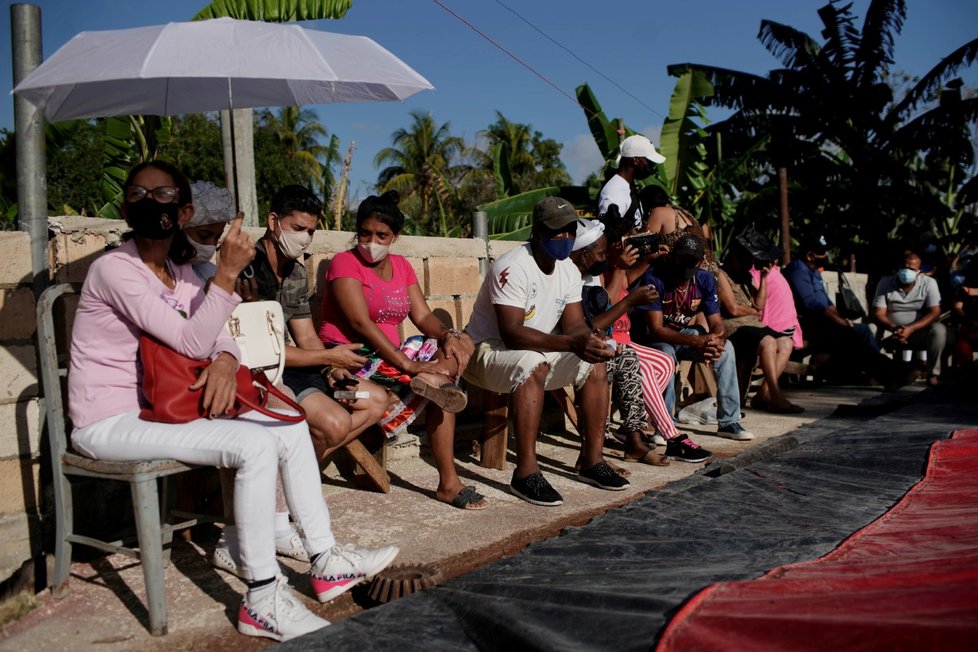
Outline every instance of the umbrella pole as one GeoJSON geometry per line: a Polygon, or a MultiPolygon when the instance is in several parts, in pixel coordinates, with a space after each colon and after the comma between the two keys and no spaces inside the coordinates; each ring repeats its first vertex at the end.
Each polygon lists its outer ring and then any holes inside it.
{"type": "Polygon", "coordinates": [[[235,123],[233,111],[233,99],[231,78],[228,77],[229,118],[230,128],[232,173],[232,182],[234,189],[235,212],[240,211],[240,191],[237,170],[235,123]]]}

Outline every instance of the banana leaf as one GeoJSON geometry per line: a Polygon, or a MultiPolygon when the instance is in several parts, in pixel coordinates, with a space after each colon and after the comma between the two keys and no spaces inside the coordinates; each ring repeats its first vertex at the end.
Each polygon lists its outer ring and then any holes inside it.
{"type": "Polygon", "coordinates": [[[659,151],[667,158],[661,165],[670,195],[677,196],[681,186],[688,184],[697,190],[703,190],[703,176],[709,168],[702,161],[706,154],[706,149],[702,142],[707,133],[695,120],[705,118],[698,99],[712,96],[713,88],[705,76],[696,70],[686,72],[679,77],[670,101],[669,114],[664,123],[661,134],[659,151]]]}
{"type": "Polygon", "coordinates": [[[342,18],[352,5],[352,0],[214,0],[194,16],[192,20],[204,20],[212,18],[227,17],[239,19],[269,22],[280,22],[342,18]]]}
{"type": "Polygon", "coordinates": [[[539,201],[550,196],[558,196],[568,200],[583,214],[592,214],[594,201],[588,188],[580,186],[550,186],[504,198],[478,206],[478,210],[487,212],[489,239],[525,241],[529,239],[531,226],[533,209],[539,201]]]}

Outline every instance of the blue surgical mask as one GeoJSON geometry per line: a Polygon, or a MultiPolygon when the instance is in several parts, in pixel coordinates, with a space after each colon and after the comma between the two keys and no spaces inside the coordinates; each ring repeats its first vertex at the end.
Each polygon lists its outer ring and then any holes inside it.
{"type": "Polygon", "coordinates": [[[575,239],[569,237],[560,239],[551,239],[543,238],[540,242],[542,249],[551,257],[557,260],[566,260],[571,254],[575,239]]]}
{"type": "Polygon", "coordinates": [[[903,268],[898,270],[896,275],[899,281],[904,285],[908,285],[914,282],[917,276],[917,271],[907,268],[903,268]]]}

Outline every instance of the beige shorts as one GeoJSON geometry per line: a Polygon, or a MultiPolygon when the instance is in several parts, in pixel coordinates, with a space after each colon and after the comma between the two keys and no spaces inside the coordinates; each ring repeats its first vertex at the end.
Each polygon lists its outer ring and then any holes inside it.
{"type": "Polygon", "coordinates": [[[549,371],[545,384],[545,391],[573,385],[576,389],[582,386],[591,370],[591,364],[586,362],[572,352],[540,352],[529,350],[511,350],[499,339],[490,339],[477,344],[474,353],[467,366],[463,376],[469,382],[477,386],[494,392],[508,394],[514,392],[530,375],[541,364],[549,365],[549,371]]]}

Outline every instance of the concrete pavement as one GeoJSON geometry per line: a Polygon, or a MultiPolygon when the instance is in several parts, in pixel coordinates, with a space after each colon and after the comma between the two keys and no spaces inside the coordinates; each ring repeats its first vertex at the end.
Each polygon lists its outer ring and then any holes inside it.
{"type": "MultiPolygon", "coordinates": [[[[671,463],[667,468],[621,462],[621,448],[611,442],[605,454],[631,471],[629,490],[618,492],[603,491],[577,481],[573,468],[580,445],[577,434],[553,428],[541,435],[538,452],[544,472],[566,501],[557,508],[533,507],[508,492],[512,463],[503,471],[480,468],[472,455],[457,454],[460,476],[492,501],[489,510],[464,512],[433,500],[438,477],[425,449],[412,445],[393,449],[390,456],[391,493],[383,494],[356,489],[344,480],[329,476],[323,485],[338,540],[369,546],[396,544],[402,551],[396,563],[436,563],[444,577],[450,577],[517,551],[531,541],[558,534],[563,527],[583,523],[600,513],[704,468],[704,464],[671,463]]],[[[169,635],[154,639],[147,632],[141,567],[136,561],[117,555],[73,563],[69,595],[55,601],[47,591],[35,597],[36,609],[5,627],[0,637],[0,650],[139,650],[257,649],[273,642],[240,636],[234,627],[243,582],[210,567],[207,559],[219,532],[215,526],[200,526],[193,532],[193,542],[176,542],[166,574],[169,603],[169,635]]],[[[807,408],[802,415],[775,415],[747,410],[743,424],[758,436],[750,442],[737,442],[711,436],[716,426],[682,426],[701,445],[713,451],[718,459],[731,457],[831,414],[839,405],[853,405],[882,394],[877,387],[801,387],[787,390],[789,399],[807,408]]],[[[357,612],[370,603],[364,587],[323,606],[308,597],[305,603],[323,617],[336,621],[357,612]]],[[[283,567],[300,593],[311,596],[304,564],[285,560],[283,567]]],[[[924,387],[918,384],[902,393],[908,398],[924,387]]]]}

